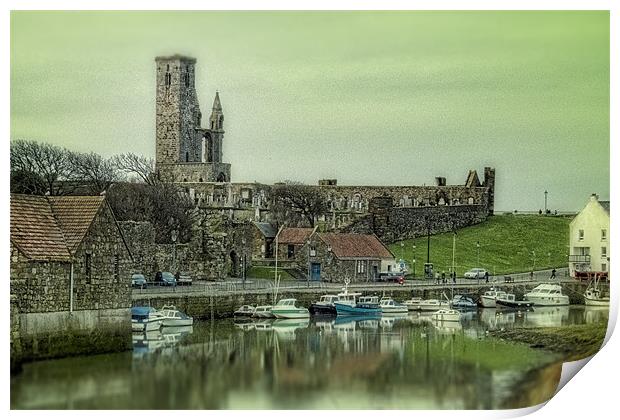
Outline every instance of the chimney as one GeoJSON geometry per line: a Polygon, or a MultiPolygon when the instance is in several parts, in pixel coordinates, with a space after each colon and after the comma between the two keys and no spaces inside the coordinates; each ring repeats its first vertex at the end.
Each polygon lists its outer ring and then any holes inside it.
{"type": "Polygon", "coordinates": [[[597,194],[595,193],[593,193],[590,198],[590,201],[598,201],[598,197],[599,198],[597,194]]]}

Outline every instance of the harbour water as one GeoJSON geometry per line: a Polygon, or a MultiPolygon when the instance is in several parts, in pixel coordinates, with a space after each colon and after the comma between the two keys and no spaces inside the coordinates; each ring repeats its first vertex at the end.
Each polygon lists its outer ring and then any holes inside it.
{"type": "Polygon", "coordinates": [[[433,322],[428,315],[413,313],[403,316],[385,316],[377,318],[313,318],[309,320],[231,320],[195,321],[194,326],[133,335],[133,351],[44,361],[25,364],[21,372],[11,378],[11,408],[16,409],[263,409],[349,409],[366,408],[477,409],[516,408],[541,403],[553,395],[561,370],[558,355],[524,344],[505,341],[492,337],[490,331],[524,326],[541,327],[607,322],[607,310],[573,306],[537,308],[532,312],[499,312],[492,308],[465,313],[460,322],[433,322]]]}

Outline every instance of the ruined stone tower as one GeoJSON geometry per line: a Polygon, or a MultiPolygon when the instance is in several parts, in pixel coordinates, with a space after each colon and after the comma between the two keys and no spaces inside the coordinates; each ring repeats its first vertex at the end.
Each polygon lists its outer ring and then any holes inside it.
{"type": "Polygon", "coordinates": [[[216,93],[209,128],[201,128],[202,116],[195,87],[195,58],[177,55],[156,58],[156,170],[161,180],[168,182],[230,182],[230,165],[222,162],[223,122],[224,118],[218,92],[216,93]]]}

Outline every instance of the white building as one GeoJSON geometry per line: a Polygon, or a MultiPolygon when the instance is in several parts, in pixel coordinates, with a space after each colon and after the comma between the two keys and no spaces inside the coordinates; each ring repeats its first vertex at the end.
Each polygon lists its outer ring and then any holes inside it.
{"type": "Polygon", "coordinates": [[[610,253],[609,244],[610,205],[609,201],[599,201],[597,195],[593,194],[585,207],[570,223],[570,237],[569,242],[570,246],[569,265],[571,276],[575,276],[575,272],[592,272],[607,273],[609,269],[609,257],[610,253]]]}

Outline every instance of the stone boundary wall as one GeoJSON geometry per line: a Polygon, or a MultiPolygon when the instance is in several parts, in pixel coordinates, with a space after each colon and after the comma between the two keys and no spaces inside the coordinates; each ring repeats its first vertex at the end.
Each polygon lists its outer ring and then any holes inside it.
{"type": "Polygon", "coordinates": [[[220,174],[224,174],[224,181],[229,182],[231,178],[231,166],[229,163],[209,162],[189,162],[185,163],[182,162],[173,164],[159,164],[158,169],[162,181],[180,183],[190,182],[197,183],[216,182],[220,174]]]}

